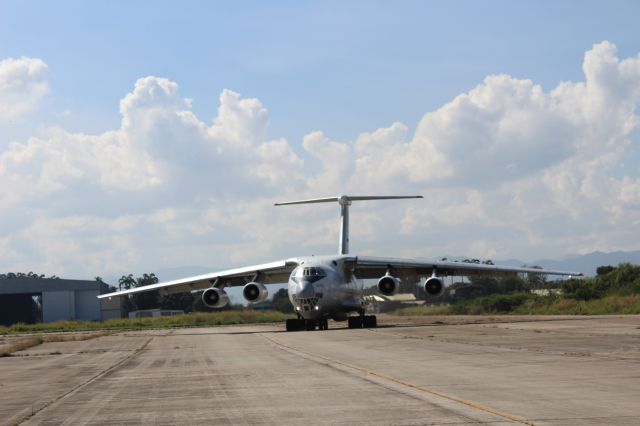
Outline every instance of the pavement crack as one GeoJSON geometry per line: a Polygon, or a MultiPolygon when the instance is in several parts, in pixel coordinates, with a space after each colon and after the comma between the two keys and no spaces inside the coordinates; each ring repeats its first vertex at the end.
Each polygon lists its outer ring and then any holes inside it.
{"type": "Polygon", "coordinates": [[[153,340],[153,336],[147,339],[140,347],[134,350],[127,356],[104,370],[103,370],[64,393],[49,401],[38,408],[33,410],[32,413],[15,422],[15,425],[19,425],[31,419],[53,405],[69,397],[90,384],[100,379],[106,375],[112,372],[143,351],[149,344],[153,340]]]}
{"type": "MultiPolygon", "coordinates": [[[[384,373],[326,357],[322,355],[312,353],[296,348],[284,344],[271,337],[261,333],[260,336],[264,338],[279,348],[318,363],[334,368],[339,366],[342,371],[355,371],[365,375],[365,377],[374,377],[384,382],[391,383],[416,391],[470,408],[492,415],[502,418],[513,423],[534,426],[532,421],[507,413],[450,395],[439,391],[412,383],[407,381],[384,373]]],[[[455,412],[462,417],[470,418],[459,412],[455,412]]],[[[376,384],[383,385],[380,381],[375,381],[376,384]]],[[[447,408],[440,405],[443,408],[447,408]]]]}

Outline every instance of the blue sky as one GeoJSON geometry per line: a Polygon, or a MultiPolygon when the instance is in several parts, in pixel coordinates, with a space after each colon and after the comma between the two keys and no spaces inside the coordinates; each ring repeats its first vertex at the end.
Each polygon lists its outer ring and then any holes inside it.
{"type": "Polygon", "coordinates": [[[436,257],[456,255],[498,259],[518,257],[526,261],[575,253],[639,249],[635,237],[640,231],[640,134],[637,108],[640,97],[640,3],[633,1],[499,1],[299,2],[0,1],[0,206],[0,271],[31,270],[68,277],[110,276],[190,265],[229,267],[303,254],[335,252],[338,214],[334,209],[272,209],[274,200],[340,194],[421,193],[425,202],[394,205],[378,203],[353,209],[352,248],[358,252],[383,255],[436,257]]]}
{"type": "Polygon", "coordinates": [[[239,2],[58,1],[54,2],[4,1],[0,5],[0,57],[44,57],[52,72],[53,103],[57,108],[73,110],[75,116],[64,125],[80,131],[104,131],[118,124],[117,102],[140,76],[155,75],[179,82],[183,96],[195,99],[193,110],[205,120],[215,115],[215,97],[224,87],[261,100],[271,110],[270,136],[297,140],[310,131],[321,129],[339,140],[355,138],[359,132],[396,121],[415,123],[424,114],[474,86],[488,74],[503,73],[530,79],[548,89],[563,80],[579,80],[581,55],[595,42],[613,40],[623,58],[640,50],[637,26],[640,4],[634,1],[534,2],[493,1],[309,2],[239,2]]]}

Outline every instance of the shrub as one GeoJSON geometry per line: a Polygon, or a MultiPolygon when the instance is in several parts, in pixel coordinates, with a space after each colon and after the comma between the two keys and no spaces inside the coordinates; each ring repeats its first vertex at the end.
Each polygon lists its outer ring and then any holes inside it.
{"type": "Polygon", "coordinates": [[[491,313],[491,314],[502,313],[510,313],[528,301],[536,299],[534,295],[527,293],[512,293],[510,294],[497,294],[473,300],[459,302],[451,306],[451,312],[455,314],[468,314],[475,315],[491,313]]]}

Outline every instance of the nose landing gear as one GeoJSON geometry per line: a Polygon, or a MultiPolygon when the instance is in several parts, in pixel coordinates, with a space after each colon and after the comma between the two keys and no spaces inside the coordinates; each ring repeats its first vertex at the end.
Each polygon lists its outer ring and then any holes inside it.
{"type": "Polygon", "coordinates": [[[328,330],[328,319],[324,318],[326,319],[322,319],[319,321],[318,328],[320,330],[328,330]]]}

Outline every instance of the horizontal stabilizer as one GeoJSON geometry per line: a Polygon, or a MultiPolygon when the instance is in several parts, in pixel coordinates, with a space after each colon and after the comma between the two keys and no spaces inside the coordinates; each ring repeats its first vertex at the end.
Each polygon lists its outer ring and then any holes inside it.
{"type": "Polygon", "coordinates": [[[353,201],[380,200],[398,199],[419,198],[424,198],[420,195],[414,196],[351,196],[343,195],[338,197],[329,197],[309,199],[275,203],[275,206],[285,205],[302,204],[308,204],[319,203],[332,202],[347,203],[353,201]]]}

